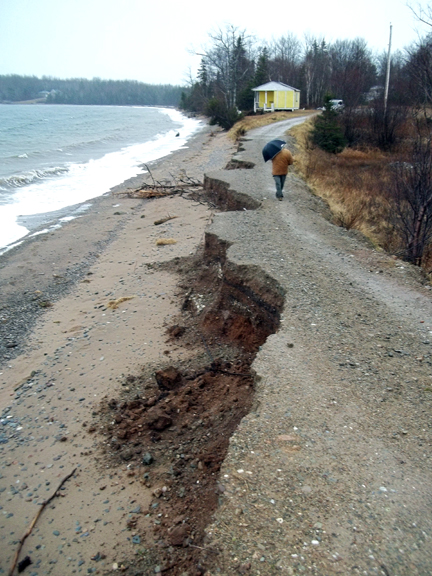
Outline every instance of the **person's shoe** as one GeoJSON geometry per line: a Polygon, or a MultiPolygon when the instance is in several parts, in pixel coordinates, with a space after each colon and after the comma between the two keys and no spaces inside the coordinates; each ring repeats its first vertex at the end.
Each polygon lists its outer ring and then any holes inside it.
{"type": "Polygon", "coordinates": [[[281,201],[283,200],[283,196],[277,196],[277,198],[280,202],[281,201]]]}

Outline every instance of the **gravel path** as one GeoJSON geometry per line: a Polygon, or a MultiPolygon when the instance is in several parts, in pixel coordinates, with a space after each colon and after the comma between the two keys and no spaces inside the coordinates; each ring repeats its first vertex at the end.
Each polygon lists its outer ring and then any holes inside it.
{"type": "Polygon", "coordinates": [[[257,265],[280,282],[286,298],[280,331],[268,338],[253,364],[258,376],[254,410],[244,420],[231,440],[229,453],[222,470],[224,493],[214,521],[208,529],[208,546],[219,547],[216,574],[381,574],[385,576],[432,574],[432,550],[429,540],[432,535],[431,428],[432,372],[431,368],[432,314],[430,291],[418,270],[373,249],[363,238],[330,224],[321,201],[313,197],[303,181],[293,173],[288,177],[284,202],[276,202],[269,167],[262,162],[261,149],[267,140],[283,136],[290,122],[255,130],[244,142],[244,150],[235,158],[256,163],[254,168],[208,175],[229,182],[231,189],[262,201],[259,210],[217,214],[209,231],[230,244],[227,257],[239,265],[257,265]]]}

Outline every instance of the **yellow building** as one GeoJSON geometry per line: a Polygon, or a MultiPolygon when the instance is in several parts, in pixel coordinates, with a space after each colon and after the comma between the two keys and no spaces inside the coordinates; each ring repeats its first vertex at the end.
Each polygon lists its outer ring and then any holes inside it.
{"type": "Polygon", "coordinates": [[[291,111],[299,109],[300,105],[300,90],[279,82],[274,82],[272,81],[252,89],[255,93],[254,104],[254,111],[260,111],[269,112],[277,110],[289,110],[291,111]]]}

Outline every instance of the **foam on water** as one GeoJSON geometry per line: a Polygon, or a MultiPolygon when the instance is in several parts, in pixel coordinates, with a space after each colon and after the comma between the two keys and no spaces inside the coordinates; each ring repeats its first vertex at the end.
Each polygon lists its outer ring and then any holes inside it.
{"type": "MultiPolygon", "coordinates": [[[[23,217],[54,212],[83,203],[106,193],[115,186],[145,171],[142,165],[161,158],[185,146],[187,141],[202,125],[199,121],[184,117],[180,112],[172,109],[158,109],[169,116],[177,127],[180,123],[181,128],[177,128],[143,143],[129,146],[107,153],[100,158],[92,159],[82,163],[67,163],[61,167],[48,169],[38,175],[36,170],[26,181],[25,176],[7,191],[3,191],[0,201],[0,254],[26,236],[30,232],[19,220],[23,217]]],[[[52,225],[43,229],[41,233],[50,231],[53,225],[61,227],[61,223],[80,214],[74,214],[56,220],[52,225]]]]}

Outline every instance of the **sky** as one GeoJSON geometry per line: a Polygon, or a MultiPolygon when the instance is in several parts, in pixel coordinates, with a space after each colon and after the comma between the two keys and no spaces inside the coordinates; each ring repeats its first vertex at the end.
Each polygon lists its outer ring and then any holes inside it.
{"type": "Polygon", "coordinates": [[[388,49],[390,23],[392,27],[392,50],[402,49],[430,30],[415,19],[405,0],[365,0],[354,2],[346,0],[314,0],[290,2],[260,2],[256,0],[206,0],[68,0],[0,0],[0,75],[7,74],[50,76],[61,78],[96,78],[122,80],[136,80],[153,84],[185,84],[195,76],[201,59],[196,53],[202,53],[209,44],[209,33],[230,24],[264,41],[291,33],[303,40],[305,34],[325,38],[328,42],[363,37],[371,49],[380,53],[388,49]]]}

